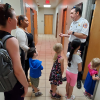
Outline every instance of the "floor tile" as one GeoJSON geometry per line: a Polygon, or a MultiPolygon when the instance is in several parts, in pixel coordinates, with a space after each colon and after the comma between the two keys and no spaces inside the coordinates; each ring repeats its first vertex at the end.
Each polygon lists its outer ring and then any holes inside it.
{"type": "Polygon", "coordinates": [[[49,69],[46,69],[46,74],[50,74],[51,70],[52,69],[47,68],[49,69]]]}
{"type": "Polygon", "coordinates": [[[39,96],[41,97],[33,97],[29,100],[46,100],[46,97],[45,97],[39,96]]]}
{"type": "Polygon", "coordinates": [[[26,97],[30,97],[32,94],[32,87],[28,87],[28,91],[26,95],[26,97]]]}
{"type": "Polygon", "coordinates": [[[48,69],[52,69],[53,64],[46,64],[46,68],[48,69]]]}
{"type": "Polygon", "coordinates": [[[46,78],[45,74],[42,73],[40,79],[41,80],[45,80],[46,78]]]}
{"type": "Polygon", "coordinates": [[[46,84],[45,80],[42,80],[42,78],[39,82],[39,87],[41,88],[42,87],[46,87],[46,86],[45,82],[46,84]]]}
{"type": "MultiPolygon", "coordinates": [[[[31,97],[25,97],[24,100],[31,100],[31,97]]],[[[2,99],[1,98],[1,100],[2,100],[2,99]]]]}

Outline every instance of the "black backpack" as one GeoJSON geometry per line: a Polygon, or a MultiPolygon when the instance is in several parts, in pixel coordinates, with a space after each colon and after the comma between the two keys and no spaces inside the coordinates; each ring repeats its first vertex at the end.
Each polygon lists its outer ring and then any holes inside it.
{"type": "Polygon", "coordinates": [[[5,35],[7,36],[4,36],[0,42],[0,92],[6,92],[12,90],[17,82],[17,78],[15,77],[14,72],[12,66],[12,61],[6,49],[6,40],[9,38],[14,37],[10,35],[5,35]]]}

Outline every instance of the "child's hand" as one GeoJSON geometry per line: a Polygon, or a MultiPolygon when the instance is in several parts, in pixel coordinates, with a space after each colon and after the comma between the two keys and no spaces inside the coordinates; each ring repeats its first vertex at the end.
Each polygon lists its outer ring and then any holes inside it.
{"type": "Polygon", "coordinates": [[[97,75],[96,79],[99,80],[100,80],[100,79],[97,75]]]}
{"type": "Polygon", "coordinates": [[[78,55],[81,55],[81,51],[79,49],[77,52],[78,55]]]}

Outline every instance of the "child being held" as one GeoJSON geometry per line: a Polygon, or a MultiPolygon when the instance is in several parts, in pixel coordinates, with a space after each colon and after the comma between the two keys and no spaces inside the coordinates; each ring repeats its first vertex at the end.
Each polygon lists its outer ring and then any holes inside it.
{"type": "Polygon", "coordinates": [[[35,91],[35,96],[38,97],[36,96],[41,96],[42,94],[43,93],[39,92],[38,88],[37,88],[39,84],[39,78],[41,75],[41,70],[43,70],[43,66],[41,65],[42,63],[43,62],[35,58],[38,56],[38,51],[37,53],[36,48],[33,47],[29,49],[28,52],[29,63],[30,69],[30,79],[32,86],[34,93],[35,91]]]}
{"type": "Polygon", "coordinates": [[[98,58],[93,58],[91,62],[89,63],[88,68],[89,70],[84,84],[85,91],[84,94],[86,96],[90,99],[92,99],[92,97],[94,90],[96,82],[96,80],[100,80],[100,78],[96,75],[98,74],[97,69],[97,68],[100,64],[100,59],[98,58]]]}

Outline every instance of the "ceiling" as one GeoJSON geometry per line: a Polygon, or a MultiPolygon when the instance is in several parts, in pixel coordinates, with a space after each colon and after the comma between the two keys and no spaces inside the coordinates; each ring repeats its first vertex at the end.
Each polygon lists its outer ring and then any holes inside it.
{"type": "MultiPolygon", "coordinates": [[[[56,7],[59,3],[61,0],[49,0],[50,2],[51,8],[56,8],[56,7]]],[[[37,5],[40,5],[37,7],[43,7],[44,4],[46,4],[46,0],[35,0],[37,5]]]]}

